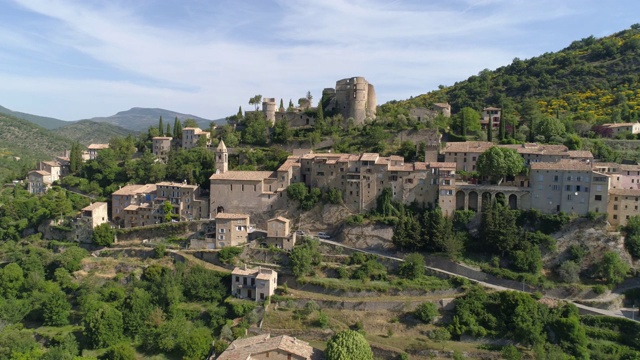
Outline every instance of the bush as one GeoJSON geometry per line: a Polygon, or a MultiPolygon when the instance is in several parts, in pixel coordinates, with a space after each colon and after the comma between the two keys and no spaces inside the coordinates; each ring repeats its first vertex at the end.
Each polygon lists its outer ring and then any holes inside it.
{"type": "Polygon", "coordinates": [[[359,225],[363,223],[364,222],[364,218],[362,215],[358,214],[359,215],[352,215],[346,218],[345,220],[345,224],[351,226],[355,225],[359,225]]]}
{"type": "Polygon", "coordinates": [[[324,329],[324,328],[328,328],[329,324],[329,319],[328,315],[324,312],[320,311],[317,322],[318,326],[324,329]]]}
{"type": "Polygon", "coordinates": [[[595,294],[600,295],[604,294],[606,292],[607,288],[603,285],[602,285],[598,284],[600,285],[595,285],[592,289],[595,294]]]}
{"type": "Polygon", "coordinates": [[[412,253],[406,257],[404,262],[400,265],[399,269],[399,273],[402,277],[413,280],[417,279],[421,277],[425,274],[425,263],[424,258],[421,254],[417,253],[412,253]]]}
{"type": "Polygon", "coordinates": [[[218,258],[222,264],[227,264],[231,263],[233,259],[241,254],[243,250],[243,248],[239,247],[226,247],[224,248],[218,252],[218,258]]]}
{"type": "Polygon", "coordinates": [[[417,318],[423,322],[428,324],[432,322],[438,314],[438,310],[435,304],[430,302],[426,302],[418,306],[414,313],[417,318]]]}
{"type": "Polygon", "coordinates": [[[121,343],[108,348],[110,349],[99,358],[101,360],[135,360],[136,358],[135,350],[129,344],[121,343]]]}
{"type": "Polygon", "coordinates": [[[94,228],[93,232],[91,236],[91,239],[93,243],[99,246],[110,246],[114,242],[115,238],[115,231],[109,223],[104,223],[94,228]]]}
{"type": "Polygon", "coordinates": [[[154,247],[154,258],[159,259],[165,256],[166,252],[166,246],[163,244],[158,244],[158,245],[154,247]]]}
{"type": "Polygon", "coordinates": [[[566,261],[561,264],[557,270],[557,274],[562,282],[571,283],[576,283],[580,281],[579,272],[580,274],[580,266],[574,261],[566,261]]]}
{"type": "Polygon", "coordinates": [[[571,245],[568,249],[569,254],[572,260],[575,260],[580,261],[588,252],[588,248],[583,244],[573,244],[575,245],[571,245]]]}
{"type": "Polygon", "coordinates": [[[373,354],[371,348],[363,335],[357,332],[349,330],[345,330],[335,334],[327,343],[325,354],[327,360],[373,360],[373,354]]]}

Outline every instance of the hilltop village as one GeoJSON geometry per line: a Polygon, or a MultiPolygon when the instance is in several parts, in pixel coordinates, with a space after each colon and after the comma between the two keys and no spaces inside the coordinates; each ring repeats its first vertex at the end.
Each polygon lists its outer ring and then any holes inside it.
{"type": "MultiPolygon", "coordinates": [[[[635,292],[622,294],[614,288],[634,289],[633,247],[619,236],[622,228],[629,239],[640,234],[640,164],[631,162],[611,162],[581,147],[539,136],[532,140],[516,132],[516,123],[525,128],[526,120],[504,115],[503,108],[488,104],[474,117],[467,107],[456,112],[448,102],[433,102],[393,118],[407,129],[397,131],[392,152],[378,139],[391,125],[379,123],[380,110],[373,85],[361,76],[338,80],[333,88],[325,88],[316,106],[310,93],[285,109],[283,100],[256,95],[248,102],[256,108],[227,118],[226,124],[204,129],[175,119],[173,128],[160,117],[158,126],[139,136],[73,148],[27,172],[25,190],[53,207],[52,216],[64,198],[74,198],[72,216],[52,218],[37,229],[64,254],[88,249],[93,257],[69,269],[80,282],[100,272],[101,293],[90,296],[78,290],[77,310],[90,317],[91,296],[120,316],[119,331],[127,334],[139,354],[170,353],[196,359],[331,359],[343,335],[357,343],[365,359],[496,358],[496,352],[544,356],[561,353],[584,359],[608,346],[617,347],[622,357],[636,352],[639,327],[623,318],[635,317],[635,292]],[[615,332],[619,339],[589,350],[585,330],[615,332]],[[354,149],[326,133],[344,133],[367,144],[367,152],[339,151],[354,149]],[[124,287],[136,287],[132,294],[124,296],[124,287]],[[511,321],[516,312],[527,319],[511,321]]],[[[106,359],[120,352],[119,338],[105,339],[94,319],[81,322],[87,338],[83,344],[106,359]]],[[[593,129],[604,138],[640,134],[638,122],[600,124],[593,129]]],[[[71,285],[65,284],[66,296],[77,297],[71,285]]]]}

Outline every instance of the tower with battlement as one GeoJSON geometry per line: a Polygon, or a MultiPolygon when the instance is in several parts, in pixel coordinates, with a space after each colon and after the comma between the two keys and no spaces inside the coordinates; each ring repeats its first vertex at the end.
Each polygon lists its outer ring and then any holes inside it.
{"type": "Polygon", "coordinates": [[[277,106],[275,98],[263,98],[262,107],[262,111],[265,117],[265,119],[271,123],[272,127],[275,123],[276,118],[275,115],[277,108],[277,106]]]}
{"type": "Polygon", "coordinates": [[[331,89],[324,89],[323,95],[334,96],[333,101],[336,111],[341,114],[345,120],[350,118],[354,119],[355,124],[362,124],[368,118],[375,118],[377,102],[375,93],[374,86],[367,81],[364,77],[352,77],[336,81],[335,95],[333,95],[331,89]]]}

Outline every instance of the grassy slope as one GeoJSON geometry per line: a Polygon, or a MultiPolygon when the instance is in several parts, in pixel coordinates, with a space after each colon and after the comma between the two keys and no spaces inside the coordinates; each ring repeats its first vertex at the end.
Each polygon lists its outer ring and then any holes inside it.
{"type": "Polygon", "coordinates": [[[56,129],[51,132],[53,133],[71,140],[76,141],[85,146],[94,143],[108,143],[111,138],[116,137],[123,137],[136,132],[108,123],[101,123],[88,120],[82,120],[56,129]]]}
{"type": "Polygon", "coordinates": [[[53,118],[34,115],[15,111],[13,111],[4,107],[0,106],[0,114],[8,115],[26,120],[32,123],[42,127],[46,129],[55,129],[69,124],[69,122],[53,118]]]}

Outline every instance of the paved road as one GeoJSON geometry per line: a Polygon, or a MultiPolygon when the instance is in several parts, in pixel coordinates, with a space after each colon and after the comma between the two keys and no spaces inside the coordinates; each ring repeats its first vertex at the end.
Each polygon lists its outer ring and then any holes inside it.
{"type": "MultiPolygon", "coordinates": [[[[607,316],[632,318],[633,312],[628,309],[623,309],[615,311],[600,309],[583,305],[575,302],[573,300],[552,298],[558,300],[562,300],[573,304],[580,309],[586,312],[607,316]]],[[[515,287],[507,287],[471,278],[463,274],[449,271],[439,268],[431,266],[425,266],[429,270],[450,276],[455,276],[462,277],[486,287],[501,291],[509,290],[522,292],[522,289],[515,287]]],[[[365,250],[355,248],[330,240],[318,239],[320,242],[352,250],[376,255],[385,258],[397,261],[404,261],[403,259],[375,251],[365,250]]]]}

